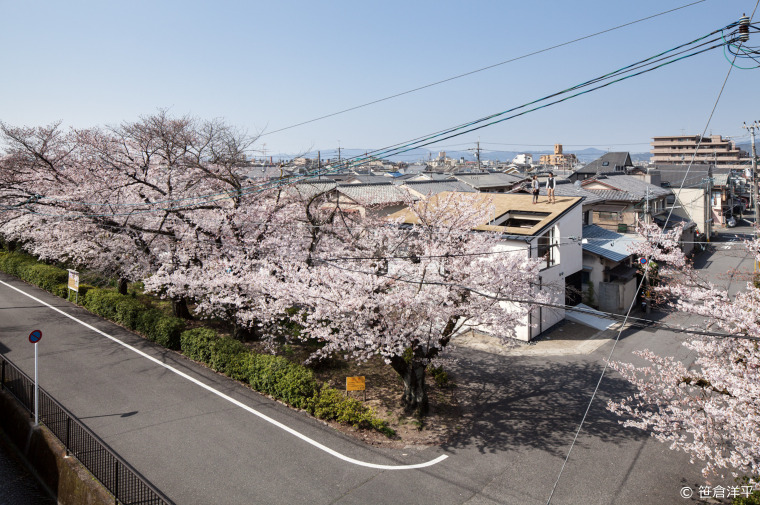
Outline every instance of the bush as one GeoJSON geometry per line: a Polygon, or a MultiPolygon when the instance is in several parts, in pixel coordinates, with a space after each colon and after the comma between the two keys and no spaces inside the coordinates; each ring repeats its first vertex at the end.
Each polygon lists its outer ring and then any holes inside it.
{"type": "Polygon", "coordinates": [[[315,417],[326,420],[335,420],[339,422],[348,424],[361,429],[374,429],[390,437],[395,436],[395,431],[388,426],[387,422],[376,417],[372,410],[357,399],[347,397],[340,391],[324,385],[318,393],[309,400],[307,408],[315,417]]]}
{"type": "Polygon", "coordinates": [[[453,385],[447,372],[443,368],[442,366],[437,367],[429,366],[427,370],[433,378],[436,384],[440,388],[445,388],[453,386],[453,385]]]}
{"type": "Polygon", "coordinates": [[[138,315],[135,328],[134,329],[144,335],[149,335],[160,319],[165,315],[160,309],[150,308],[144,310],[138,315]]]}
{"type": "Polygon", "coordinates": [[[19,265],[19,277],[29,283],[51,292],[58,285],[62,283],[67,283],[69,275],[68,271],[49,265],[37,263],[28,263],[19,265]]]}
{"type": "Polygon", "coordinates": [[[187,330],[181,333],[180,341],[181,343],[181,352],[191,359],[205,363],[210,363],[213,344],[219,339],[216,331],[206,328],[196,328],[198,329],[187,330]]]}
{"type": "Polygon", "coordinates": [[[94,289],[95,289],[95,287],[91,285],[87,284],[81,284],[80,282],[78,294],[78,298],[80,301],[80,303],[83,303],[84,298],[89,290],[94,289]]]}
{"type": "Polygon", "coordinates": [[[51,291],[51,293],[59,297],[66,299],[68,298],[69,294],[68,284],[64,283],[63,283],[56,285],[51,291]]]}
{"type": "Polygon", "coordinates": [[[36,261],[31,257],[24,254],[12,252],[4,252],[0,254],[0,270],[8,274],[20,277],[20,269],[28,265],[36,263],[36,261]]]}
{"type": "Polygon", "coordinates": [[[185,327],[185,323],[183,319],[170,316],[164,316],[157,320],[155,324],[146,334],[149,340],[153,341],[160,345],[173,350],[179,350],[181,346],[180,337],[185,327]]]}
{"type": "Polygon", "coordinates": [[[317,382],[311,371],[302,366],[291,363],[281,356],[261,355],[252,353],[248,361],[248,381],[252,388],[288,403],[297,408],[307,408],[309,398],[314,396],[317,390],[317,382]]]}
{"type": "Polygon", "coordinates": [[[136,329],[140,314],[148,310],[145,306],[135,299],[124,295],[119,295],[119,299],[116,299],[116,315],[114,320],[119,323],[130,329],[136,329]]]}
{"type": "Polygon", "coordinates": [[[248,349],[239,341],[228,338],[219,338],[210,345],[210,357],[208,363],[210,367],[217,371],[228,375],[236,380],[247,379],[247,364],[245,360],[248,354],[248,349]]]}
{"type": "Polygon", "coordinates": [[[90,311],[100,316],[114,321],[117,320],[117,307],[123,296],[114,291],[97,288],[89,289],[84,298],[83,303],[84,307],[90,311]]]}

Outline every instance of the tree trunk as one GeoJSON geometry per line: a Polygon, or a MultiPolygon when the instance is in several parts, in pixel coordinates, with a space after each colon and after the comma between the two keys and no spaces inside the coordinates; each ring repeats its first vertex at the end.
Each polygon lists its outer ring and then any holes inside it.
{"type": "Polygon", "coordinates": [[[233,338],[242,342],[250,340],[257,340],[254,336],[254,334],[249,328],[245,327],[233,322],[233,338]]]}
{"type": "Polygon", "coordinates": [[[412,359],[408,364],[402,357],[396,357],[391,360],[391,365],[394,369],[402,378],[404,385],[404,392],[402,398],[402,403],[407,413],[416,413],[420,415],[424,415],[428,413],[429,408],[425,378],[426,366],[412,359]]]}
{"type": "Polygon", "coordinates": [[[119,294],[126,295],[127,293],[127,279],[120,276],[117,282],[117,289],[119,294]]]}
{"type": "Polygon", "coordinates": [[[187,305],[187,300],[183,297],[184,298],[174,299],[171,300],[172,306],[172,310],[175,317],[186,319],[192,319],[190,312],[187,305]]]}

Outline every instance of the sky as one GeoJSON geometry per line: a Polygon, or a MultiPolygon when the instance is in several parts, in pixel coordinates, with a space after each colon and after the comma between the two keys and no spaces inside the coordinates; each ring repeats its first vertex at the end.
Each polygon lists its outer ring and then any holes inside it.
{"type": "MultiPolygon", "coordinates": [[[[176,116],[192,115],[202,119],[220,118],[259,137],[252,154],[305,153],[321,149],[324,157],[337,148],[374,149],[411,139],[534,100],[694,39],[752,13],[758,0],[706,0],[678,11],[386,101],[293,128],[277,130],[562,43],[687,4],[695,0],[639,0],[632,2],[603,0],[465,1],[226,1],[23,1],[0,0],[0,62],[0,121],[13,125],[41,126],[57,121],[74,128],[115,125],[166,109],[176,116]]],[[[697,56],[557,105],[429,147],[432,151],[468,149],[480,140],[482,148],[494,150],[541,150],[562,142],[567,153],[589,147],[614,151],[647,152],[652,136],[707,133],[729,136],[744,144],[749,138],[741,123],[760,119],[756,100],[760,71],[733,68],[709,125],[708,119],[730,67],[721,49],[697,56]]]]}

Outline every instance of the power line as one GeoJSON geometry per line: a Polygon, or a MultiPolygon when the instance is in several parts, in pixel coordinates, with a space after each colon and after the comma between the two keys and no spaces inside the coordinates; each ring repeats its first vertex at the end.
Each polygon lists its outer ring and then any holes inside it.
{"type": "Polygon", "coordinates": [[[471,75],[500,66],[569,45],[651,19],[683,9],[707,1],[705,0],[699,0],[681,6],[597,32],[584,36],[559,44],[535,51],[494,64],[431,83],[352,107],[304,121],[269,132],[260,134],[260,136],[270,135],[345,113],[389,100],[435,86],[471,75]]]}
{"type": "MultiPolygon", "coordinates": [[[[713,35],[720,33],[727,29],[737,26],[735,22],[696,39],[590,80],[525,104],[472,121],[409,141],[370,152],[364,155],[350,158],[338,166],[330,169],[318,169],[299,176],[225,192],[229,196],[241,196],[293,184],[308,177],[338,173],[346,170],[350,167],[361,165],[372,159],[383,158],[399,154],[421,147],[452,138],[530,113],[549,106],[554,105],[613,84],[657,69],[684,59],[698,55],[737,40],[733,38],[723,43],[705,47],[723,37],[706,40],[713,35]],[[518,112],[517,111],[556,97],[596,84],[604,83],[559,99],[518,112]],[[500,117],[513,112],[517,113],[504,117],[500,117]],[[616,79],[611,78],[621,76],[616,79]]],[[[193,204],[179,207],[141,211],[137,213],[172,211],[193,206],[193,204]]],[[[127,215],[136,213],[120,213],[122,214],[81,214],[93,217],[112,215],[127,215]]]]}
{"type": "MultiPolygon", "coordinates": [[[[610,362],[614,352],[622,334],[622,325],[611,349],[583,416],[558,474],[547,501],[547,505],[551,505],[550,504],[573,449],[587,417],[610,362]]],[[[693,163],[699,148],[699,144],[707,131],[710,123],[721,97],[727,81],[734,65],[730,66],[719,93],[717,97],[707,121],[699,142],[687,169],[684,179],[688,176],[688,172],[693,163]]],[[[625,320],[629,319],[636,298],[634,297],[626,314],[625,320]]],[[[637,297],[643,286],[643,282],[646,277],[642,277],[636,291],[637,297]]],[[[672,216],[673,208],[671,208],[665,223],[664,229],[672,216]]],[[[645,276],[648,273],[650,261],[645,264],[645,276]]],[[[758,0],[755,9],[760,4],[760,0],[758,0]]],[[[682,183],[679,192],[683,189],[683,181],[682,183]]],[[[753,9],[752,18],[755,11],[753,9]]]]}
{"type": "Polygon", "coordinates": [[[461,284],[456,283],[431,281],[422,279],[410,279],[393,275],[387,273],[371,272],[336,265],[328,261],[320,261],[327,265],[342,270],[372,276],[387,278],[394,281],[417,285],[429,285],[449,287],[453,287],[471,292],[479,296],[499,302],[506,302],[527,305],[532,305],[594,315],[608,319],[615,320],[622,323],[618,338],[628,321],[633,321],[632,326],[647,328],[655,327],[662,330],[677,333],[683,333],[720,338],[732,338],[756,341],[760,341],[760,337],[747,335],[713,332],[674,327],[663,322],[644,318],[630,318],[630,310],[625,316],[618,314],[594,310],[590,311],[582,308],[561,304],[511,298],[496,295],[461,284]]]}

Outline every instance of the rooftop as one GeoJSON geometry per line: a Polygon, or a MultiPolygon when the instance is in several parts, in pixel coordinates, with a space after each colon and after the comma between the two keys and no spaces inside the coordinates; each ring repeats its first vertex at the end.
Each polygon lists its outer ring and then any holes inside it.
{"type": "Polygon", "coordinates": [[[619,262],[630,256],[629,246],[637,242],[644,242],[643,238],[635,234],[622,234],[593,225],[587,225],[583,227],[583,250],[600,256],[613,261],[619,262]]]}
{"type": "MultiPolygon", "coordinates": [[[[547,202],[532,204],[532,195],[518,194],[476,193],[460,193],[462,197],[472,199],[473,205],[494,205],[494,218],[475,228],[477,230],[498,232],[511,235],[534,236],[541,232],[558,218],[577,205],[581,204],[582,198],[557,196],[557,201],[554,205],[547,202]]],[[[409,210],[403,210],[389,216],[393,218],[403,218],[405,223],[416,224],[417,220],[409,210]]],[[[452,193],[444,192],[431,197],[429,202],[434,205],[437,199],[446,197],[452,193]]]]}

